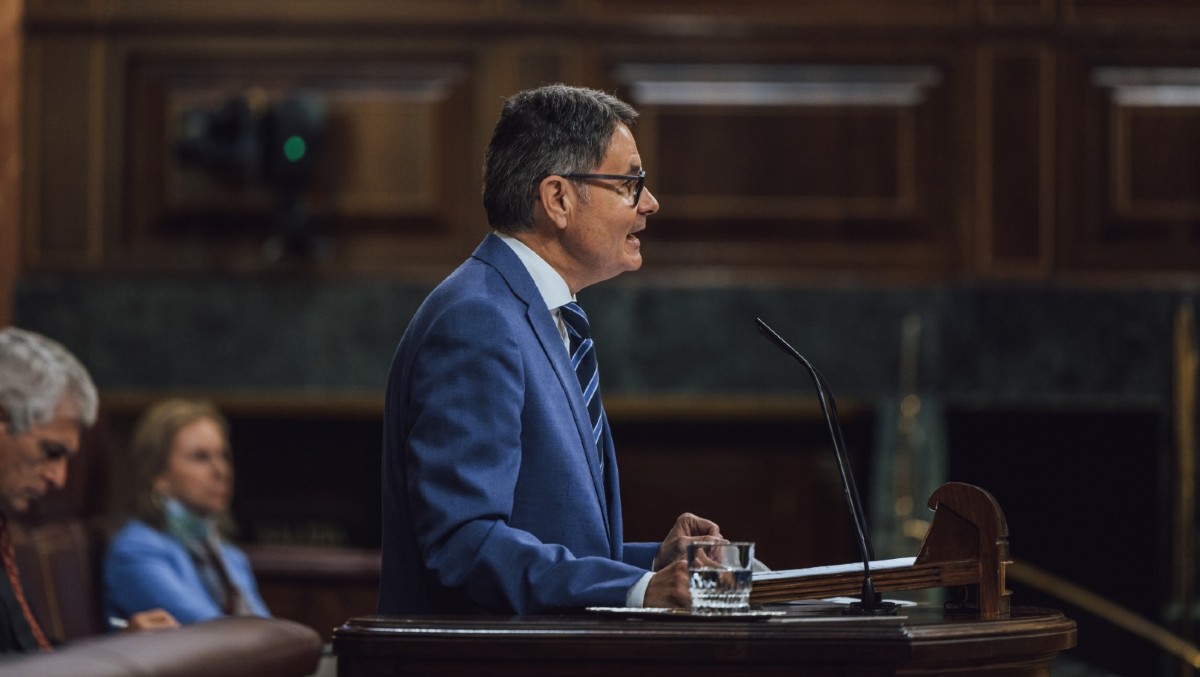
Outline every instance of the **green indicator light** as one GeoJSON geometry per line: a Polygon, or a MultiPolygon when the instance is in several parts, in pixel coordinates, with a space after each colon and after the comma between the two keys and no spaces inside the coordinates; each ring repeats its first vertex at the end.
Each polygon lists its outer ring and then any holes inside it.
{"type": "Polygon", "coordinates": [[[283,151],[286,158],[292,162],[297,162],[303,158],[306,153],[306,143],[303,138],[297,135],[293,135],[286,139],[283,146],[283,151]]]}

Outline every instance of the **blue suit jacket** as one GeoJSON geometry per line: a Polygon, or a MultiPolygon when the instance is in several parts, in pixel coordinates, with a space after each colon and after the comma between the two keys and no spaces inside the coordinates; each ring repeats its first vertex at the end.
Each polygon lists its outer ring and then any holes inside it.
{"type": "MultiPolygon", "coordinates": [[[[192,557],[180,541],[138,520],[130,520],[114,537],[109,546],[104,562],[104,608],[107,616],[125,618],[139,612],[162,607],[184,625],[223,616],[223,612],[206,589],[192,557]]],[[[259,593],[252,570],[244,553],[234,545],[223,541],[220,551],[231,579],[245,597],[254,613],[261,616],[270,615],[259,593]]]]}
{"type": "Polygon", "coordinates": [[[396,351],[389,376],[385,412],[383,463],[383,566],[378,611],[385,614],[469,612],[528,613],[593,605],[623,607],[627,590],[650,568],[658,543],[624,544],[616,459],[609,431],[604,433],[605,472],[601,469],[580,387],[551,314],[523,264],[502,240],[489,234],[473,255],[432,292],[413,318],[396,351]]]}

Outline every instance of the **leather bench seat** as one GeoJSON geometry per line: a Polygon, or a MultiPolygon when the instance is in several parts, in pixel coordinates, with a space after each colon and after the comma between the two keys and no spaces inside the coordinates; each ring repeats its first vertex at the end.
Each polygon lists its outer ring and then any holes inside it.
{"type": "Polygon", "coordinates": [[[321,638],[312,628],[287,620],[252,617],[227,617],[174,629],[148,632],[126,632],[79,639],[45,654],[22,655],[0,661],[0,677],[67,675],[79,677],[123,677],[153,675],[157,677],[226,677],[299,676],[312,674],[317,668],[323,645],[321,638]]]}

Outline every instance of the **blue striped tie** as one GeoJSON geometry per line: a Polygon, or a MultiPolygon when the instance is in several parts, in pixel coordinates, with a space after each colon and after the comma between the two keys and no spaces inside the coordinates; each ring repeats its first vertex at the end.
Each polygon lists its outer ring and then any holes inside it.
{"type": "Polygon", "coordinates": [[[560,307],[561,314],[568,331],[571,363],[579,380],[592,425],[593,439],[596,445],[602,468],[604,456],[601,446],[605,417],[600,395],[598,364],[586,314],[577,303],[572,302],[560,307]]]}

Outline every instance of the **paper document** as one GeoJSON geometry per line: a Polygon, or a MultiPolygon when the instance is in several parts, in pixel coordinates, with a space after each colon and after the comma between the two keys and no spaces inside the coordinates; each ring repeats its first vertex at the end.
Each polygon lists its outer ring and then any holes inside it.
{"type": "MultiPolygon", "coordinates": [[[[844,573],[853,573],[863,571],[863,565],[860,561],[844,564],[828,565],[808,568],[768,571],[754,571],[753,576],[753,581],[759,581],[808,577],[844,573]]],[[[892,559],[871,561],[870,568],[872,572],[912,566],[915,562],[916,557],[905,557],[892,559]]]]}

